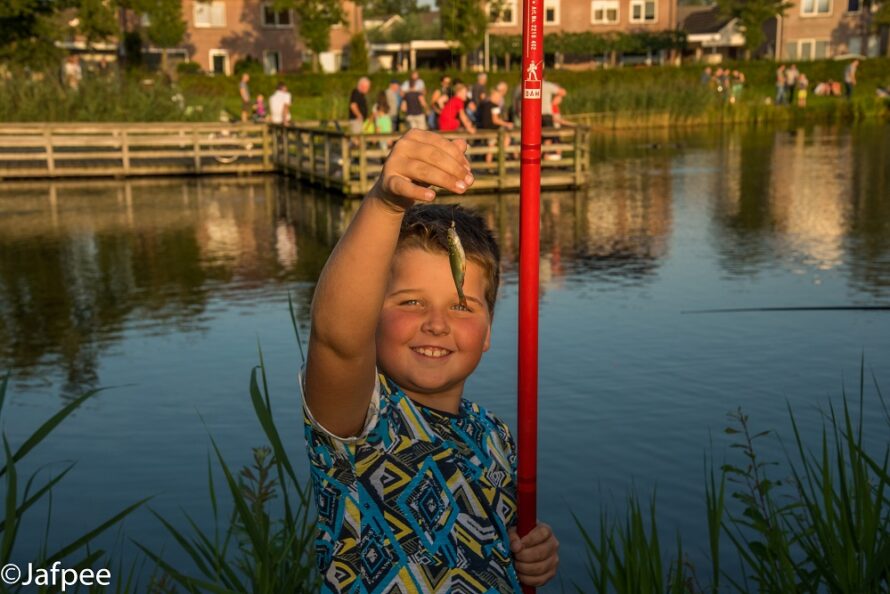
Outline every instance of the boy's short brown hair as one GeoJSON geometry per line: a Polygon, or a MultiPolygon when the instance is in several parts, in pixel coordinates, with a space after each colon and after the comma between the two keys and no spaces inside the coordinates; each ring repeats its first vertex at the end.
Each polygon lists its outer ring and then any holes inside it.
{"type": "Polygon", "coordinates": [[[484,297],[491,316],[493,316],[500,275],[499,265],[500,257],[499,248],[493,234],[481,216],[474,212],[457,205],[426,204],[412,206],[405,214],[401,226],[397,247],[397,251],[412,248],[419,248],[428,252],[448,254],[447,232],[453,220],[465,252],[466,258],[482,267],[487,283],[484,297]]]}

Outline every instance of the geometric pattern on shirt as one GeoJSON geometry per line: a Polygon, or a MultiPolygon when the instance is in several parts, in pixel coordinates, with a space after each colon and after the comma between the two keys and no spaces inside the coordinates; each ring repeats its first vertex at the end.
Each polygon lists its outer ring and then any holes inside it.
{"type": "Polygon", "coordinates": [[[381,375],[379,414],[360,440],[340,441],[315,425],[307,412],[303,412],[312,483],[318,515],[317,563],[323,579],[323,592],[375,593],[512,593],[521,591],[510,554],[508,530],[516,521],[515,447],[507,425],[477,404],[463,399],[457,416],[432,409],[411,401],[392,381],[381,375]]]}

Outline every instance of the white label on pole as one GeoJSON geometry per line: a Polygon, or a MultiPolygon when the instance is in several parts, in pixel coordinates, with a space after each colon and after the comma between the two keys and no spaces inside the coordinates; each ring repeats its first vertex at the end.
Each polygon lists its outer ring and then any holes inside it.
{"type": "Polygon", "coordinates": [[[524,92],[524,98],[529,99],[534,99],[541,100],[541,88],[527,88],[524,92]]]}

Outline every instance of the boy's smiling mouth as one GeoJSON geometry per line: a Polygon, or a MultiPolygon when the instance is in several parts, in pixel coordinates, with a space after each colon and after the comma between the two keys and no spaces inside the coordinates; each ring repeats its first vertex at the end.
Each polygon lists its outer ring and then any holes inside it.
{"type": "Polygon", "coordinates": [[[412,351],[422,356],[430,358],[442,358],[450,355],[453,351],[440,347],[424,345],[426,346],[420,346],[410,347],[412,351]]]}

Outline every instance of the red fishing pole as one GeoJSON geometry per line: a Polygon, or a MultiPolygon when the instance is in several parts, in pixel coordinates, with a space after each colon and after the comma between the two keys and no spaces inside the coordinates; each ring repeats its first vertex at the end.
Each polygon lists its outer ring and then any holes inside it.
{"type": "MultiPolygon", "coordinates": [[[[518,390],[518,529],[520,537],[525,535],[536,526],[537,472],[538,324],[540,196],[541,157],[541,102],[544,66],[542,0],[523,0],[521,139],[520,168],[520,220],[518,390]]],[[[535,588],[523,586],[523,593],[534,593],[535,588]]]]}

